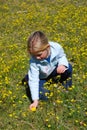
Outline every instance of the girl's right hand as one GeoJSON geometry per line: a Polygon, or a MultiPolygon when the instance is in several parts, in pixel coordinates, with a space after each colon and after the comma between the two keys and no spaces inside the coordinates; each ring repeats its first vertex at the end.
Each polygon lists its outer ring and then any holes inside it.
{"type": "Polygon", "coordinates": [[[32,108],[37,108],[39,102],[37,101],[39,100],[34,100],[34,101],[31,105],[30,103],[29,109],[32,110],[32,108]]]}

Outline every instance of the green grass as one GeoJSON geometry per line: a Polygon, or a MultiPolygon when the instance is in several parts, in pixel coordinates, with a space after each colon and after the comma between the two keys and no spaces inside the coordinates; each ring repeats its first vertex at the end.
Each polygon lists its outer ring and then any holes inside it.
{"type": "Polygon", "coordinates": [[[0,39],[0,130],[87,130],[87,37],[87,1],[85,0],[47,0],[4,0],[0,0],[0,28],[1,32],[0,39]],[[29,61],[28,63],[29,58],[27,52],[27,39],[31,32],[36,30],[44,31],[50,40],[58,42],[62,45],[66,53],[69,60],[73,66],[73,84],[72,88],[67,91],[65,91],[63,87],[59,87],[58,88],[59,84],[55,85],[56,84],[50,83],[46,84],[46,87],[50,87],[52,94],[47,102],[40,101],[40,103],[36,112],[30,112],[29,107],[30,102],[26,94],[27,88],[21,85],[21,80],[27,72],[29,68],[29,61]]]}

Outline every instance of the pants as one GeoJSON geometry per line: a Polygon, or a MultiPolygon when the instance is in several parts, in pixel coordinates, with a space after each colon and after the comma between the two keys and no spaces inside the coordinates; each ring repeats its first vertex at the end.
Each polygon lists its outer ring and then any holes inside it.
{"type": "MultiPolygon", "coordinates": [[[[56,76],[60,75],[60,78],[58,82],[59,82],[66,88],[73,86],[72,85],[72,66],[73,65],[69,64],[69,67],[64,73],[60,74],[57,73],[57,65],[56,67],[52,73],[46,78],[44,79],[40,79],[39,84],[39,98],[43,100],[46,100],[47,98],[45,95],[45,93],[49,93],[49,90],[48,90],[43,87],[44,86],[44,82],[45,84],[49,79],[54,78],[54,80],[56,76]]],[[[29,78],[27,74],[25,78],[27,79],[28,82],[28,78],[29,78]]]]}

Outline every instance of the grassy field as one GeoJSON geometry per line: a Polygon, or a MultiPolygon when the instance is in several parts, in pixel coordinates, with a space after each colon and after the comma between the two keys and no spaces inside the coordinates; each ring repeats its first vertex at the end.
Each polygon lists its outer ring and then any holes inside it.
{"type": "Polygon", "coordinates": [[[0,42],[0,130],[87,130],[87,1],[85,0],[0,0],[0,42]],[[50,40],[58,42],[62,45],[66,53],[69,60],[73,66],[73,83],[72,87],[67,91],[61,86],[59,84],[55,84],[51,82],[47,83],[45,87],[50,87],[51,93],[47,102],[40,102],[38,109],[34,112],[30,111],[28,107],[29,107],[30,102],[27,96],[27,87],[21,85],[21,80],[27,72],[29,68],[29,58],[26,47],[27,45],[27,39],[30,33],[36,30],[40,30],[46,33],[46,34],[50,40]]]}

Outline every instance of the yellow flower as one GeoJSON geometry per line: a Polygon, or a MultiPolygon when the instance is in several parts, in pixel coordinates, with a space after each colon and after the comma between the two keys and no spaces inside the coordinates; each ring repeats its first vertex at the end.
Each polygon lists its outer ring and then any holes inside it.
{"type": "Polygon", "coordinates": [[[2,103],[2,100],[0,100],[0,103],[2,103]]]}
{"type": "Polygon", "coordinates": [[[50,126],[52,125],[48,124],[48,128],[52,127],[50,126]]]}
{"type": "Polygon", "coordinates": [[[76,120],[74,121],[77,123],[80,121],[76,120]]]}
{"type": "Polygon", "coordinates": [[[23,98],[27,98],[27,96],[25,94],[21,97],[23,98]]]}
{"type": "Polygon", "coordinates": [[[36,111],[36,108],[34,107],[32,107],[31,111],[34,112],[36,111]]]}
{"type": "Polygon", "coordinates": [[[71,99],[72,104],[73,103],[77,101],[75,99],[71,99]]]}
{"type": "Polygon", "coordinates": [[[60,117],[56,116],[56,119],[59,120],[59,118],[60,117]]]}
{"type": "Polygon", "coordinates": [[[59,104],[63,103],[63,101],[61,100],[57,100],[55,101],[59,104]]]}
{"type": "Polygon", "coordinates": [[[44,120],[47,122],[50,120],[48,119],[44,120]]]}
{"type": "Polygon", "coordinates": [[[12,117],[14,115],[10,114],[9,113],[9,117],[12,117]]]}
{"type": "Polygon", "coordinates": [[[87,115],[87,112],[84,113],[87,115]]]}
{"type": "Polygon", "coordinates": [[[83,123],[84,127],[86,127],[87,125],[86,123],[83,123]]]}
{"type": "Polygon", "coordinates": [[[51,92],[50,95],[51,98],[53,96],[53,92],[51,92]]]}

